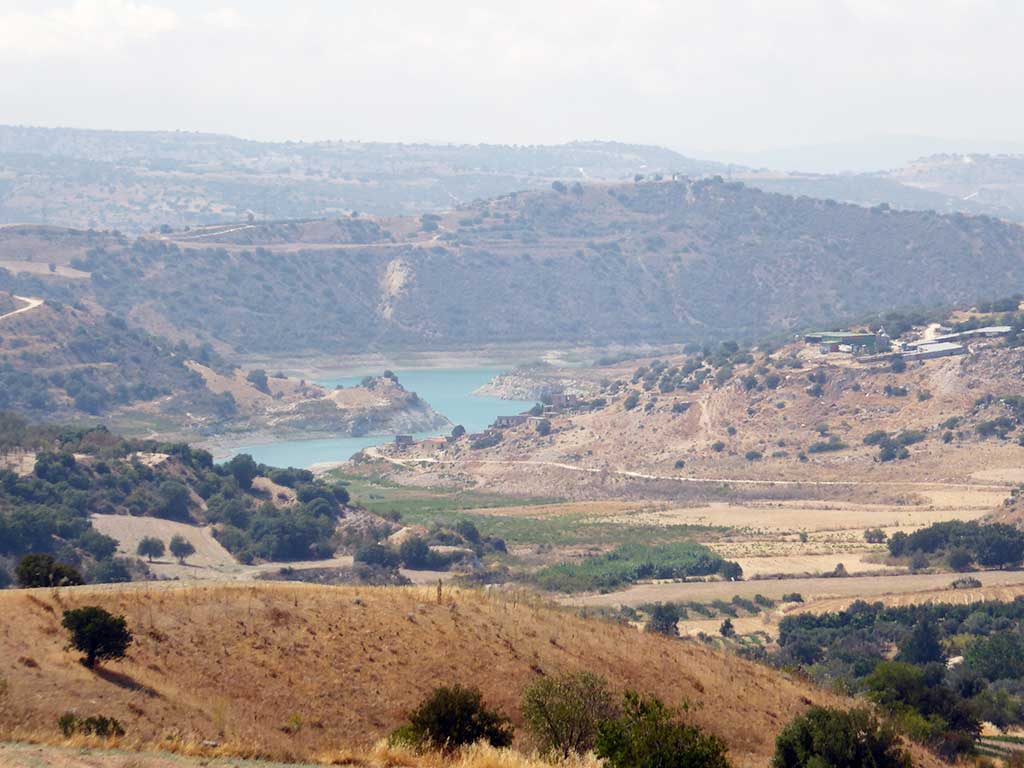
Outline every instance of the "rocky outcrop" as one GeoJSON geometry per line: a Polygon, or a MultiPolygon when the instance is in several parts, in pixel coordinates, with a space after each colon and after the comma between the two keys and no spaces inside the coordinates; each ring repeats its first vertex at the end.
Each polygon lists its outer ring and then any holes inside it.
{"type": "Polygon", "coordinates": [[[555,393],[563,393],[585,399],[596,397],[600,388],[593,382],[552,374],[542,369],[520,368],[497,376],[476,390],[474,395],[494,397],[510,400],[543,400],[555,393]]]}

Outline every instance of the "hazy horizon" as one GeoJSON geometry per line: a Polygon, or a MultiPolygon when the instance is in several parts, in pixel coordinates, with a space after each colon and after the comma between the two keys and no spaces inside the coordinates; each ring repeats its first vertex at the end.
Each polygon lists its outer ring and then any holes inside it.
{"type": "Polygon", "coordinates": [[[875,0],[850,0],[826,4],[789,0],[766,7],[754,2],[669,4],[641,1],[625,13],[614,3],[526,3],[514,8],[464,10],[456,3],[391,6],[313,2],[286,9],[270,2],[210,5],[193,0],[7,0],[0,7],[0,61],[21,74],[0,84],[0,123],[124,130],[186,130],[227,134],[260,140],[347,140],[445,143],[554,144],[589,138],[658,145],[701,157],[726,158],[863,140],[872,136],[961,137],[979,152],[1024,133],[1024,106],[1019,98],[1014,33],[1024,19],[1024,8],[998,0],[901,3],[897,9],[875,0]]]}

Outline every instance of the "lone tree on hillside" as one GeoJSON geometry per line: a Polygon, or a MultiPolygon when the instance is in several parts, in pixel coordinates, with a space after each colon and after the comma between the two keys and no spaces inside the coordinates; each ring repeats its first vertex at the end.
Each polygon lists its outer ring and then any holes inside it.
{"type": "Polygon", "coordinates": [[[186,558],[195,553],[195,548],[192,543],[180,535],[175,535],[170,541],[169,548],[172,554],[178,559],[180,564],[184,564],[186,558]]]}
{"type": "Polygon", "coordinates": [[[148,561],[152,562],[154,557],[160,557],[164,555],[165,551],[165,547],[164,543],[161,539],[154,537],[145,537],[139,541],[137,549],[137,554],[143,557],[147,557],[148,561]]]}
{"type": "Polygon", "coordinates": [[[117,659],[123,658],[127,648],[134,639],[123,616],[115,616],[95,605],[63,612],[62,626],[71,633],[71,647],[85,654],[82,660],[83,665],[92,670],[98,660],[117,659]]]}
{"type": "Polygon", "coordinates": [[[493,747],[505,747],[512,743],[513,730],[507,718],[499,712],[485,707],[480,690],[456,685],[449,687],[438,687],[410,714],[409,722],[395,734],[399,738],[419,746],[424,746],[450,753],[462,746],[485,740],[493,747]]]}
{"type": "Polygon", "coordinates": [[[581,756],[594,748],[600,724],[616,719],[619,711],[604,679],[588,671],[554,677],[544,677],[525,689],[522,704],[523,719],[536,745],[543,752],[558,753],[566,759],[573,753],[581,756]]]}
{"type": "Polygon", "coordinates": [[[15,573],[19,586],[26,588],[73,586],[82,585],[84,581],[80,573],[74,568],[68,565],[57,562],[50,554],[31,554],[23,557],[16,568],[15,573]]]}
{"type": "Polygon", "coordinates": [[[269,393],[268,375],[264,369],[254,369],[247,374],[247,381],[260,391],[265,393],[269,393]]]}

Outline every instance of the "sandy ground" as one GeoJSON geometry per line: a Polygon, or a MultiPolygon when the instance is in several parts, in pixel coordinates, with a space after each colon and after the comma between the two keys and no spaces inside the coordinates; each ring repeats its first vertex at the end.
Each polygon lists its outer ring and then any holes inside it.
{"type": "Polygon", "coordinates": [[[821,574],[833,572],[837,565],[842,564],[849,574],[885,571],[896,573],[905,572],[904,568],[883,565],[864,561],[863,556],[852,553],[835,554],[782,556],[740,557],[735,559],[743,569],[745,578],[781,574],[821,574]]]}
{"type": "Polygon", "coordinates": [[[35,452],[12,451],[12,452],[0,455],[0,469],[12,471],[22,477],[31,474],[34,470],[36,460],[36,456],[35,452]]]}
{"type": "Polygon", "coordinates": [[[0,260],[0,267],[14,274],[25,273],[41,276],[55,276],[70,279],[87,279],[91,277],[91,273],[83,271],[64,265],[58,265],[51,271],[47,263],[32,262],[13,260],[0,260]]]}
{"type": "MultiPolygon", "coordinates": [[[[707,602],[717,599],[731,599],[736,594],[749,599],[760,593],[774,599],[780,599],[784,593],[799,592],[806,601],[838,598],[855,599],[874,599],[889,595],[907,595],[911,593],[946,591],[955,596],[956,590],[947,589],[957,574],[942,573],[938,574],[912,574],[885,576],[866,576],[843,578],[798,578],[724,582],[663,583],[639,584],[624,590],[601,595],[577,596],[562,598],[563,603],[582,606],[614,606],[625,605],[635,607],[647,603],[674,601],[690,601],[707,602]]],[[[1005,588],[1024,586],[1024,571],[990,571],[970,574],[982,582],[983,586],[1005,588]]]]}
{"type": "Polygon", "coordinates": [[[223,546],[213,537],[211,529],[152,517],[134,517],[126,515],[96,515],[91,516],[94,527],[101,532],[118,540],[118,553],[124,555],[135,556],[139,542],[145,537],[157,537],[167,545],[173,536],[180,535],[193,544],[196,551],[182,566],[168,553],[152,562],[150,567],[154,574],[161,578],[213,578],[220,576],[240,574],[243,568],[223,546]]]}
{"type": "MultiPolygon", "coordinates": [[[[118,540],[118,553],[135,557],[138,543],[143,537],[152,536],[159,538],[167,544],[173,535],[181,535],[195,546],[196,552],[182,566],[169,553],[149,564],[150,569],[159,579],[202,580],[247,580],[285,568],[300,570],[339,568],[352,568],[353,556],[344,555],[329,559],[319,560],[263,563],[256,565],[245,565],[236,561],[233,556],[216,541],[209,527],[202,527],[150,517],[133,517],[125,515],[92,515],[92,521],[97,530],[118,540]]],[[[400,569],[402,574],[418,585],[429,585],[453,579],[457,574],[438,571],[400,569]]]]}
{"type": "Polygon", "coordinates": [[[214,768],[306,768],[307,764],[254,761],[235,758],[190,758],[168,753],[137,753],[121,750],[46,746],[22,743],[2,742],[0,746],[0,768],[196,768],[203,766],[214,768]]]}
{"type": "Polygon", "coordinates": [[[955,492],[929,490],[922,494],[929,503],[920,505],[879,505],[832,501],[790,501],[732,504],[724,502],[692,507],[662,508],[648,506],[645,511],[630,511],[611,518],[625,523],[659,525],[693,525],[722,526],[753,531],[778,531],[782,532],[860,530],[870,527],[895,528],[916,528],[954,517],[960,519],[976,519],[991,511],[1007,496],[1005,492],[979,489],[955,492]]]}

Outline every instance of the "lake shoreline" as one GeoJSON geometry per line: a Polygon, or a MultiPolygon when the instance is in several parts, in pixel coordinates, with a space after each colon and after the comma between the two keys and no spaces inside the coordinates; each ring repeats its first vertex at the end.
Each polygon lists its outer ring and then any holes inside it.
{"type": "MultiPolygon", "coordinates": [[[[415,392],[439,414],[447,418],[450,423],[446,427],[412,433],[415,439],[447,435],[454,425],[461,425],[469,432],[485,430],[500,415],[508,415],[528,410],[536,403],[532,400],[517,401],[476,395],[475,390],[509,369],[498,366],[479,366],[470,368],[393,369],[406,391],[415,392]]],[[[200,446],[212,453],[216,461],[225,461],[240,453],[248,453],[258,462],[272,466],[314,468],[318,471],[343,465],[361,450],[390,442],[395,433],[378,430],[356,437],[320,432],[306,432],[282,434],[264,430],[211,436],[199,442],[200,446]]],[[[362,375],[348,370],[333,378],[326,374],[316,382],[328,388],[339,385],[348,387],[357,382],[362,375]]]]}

